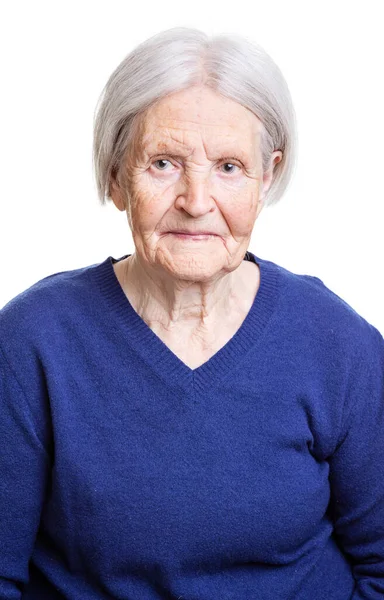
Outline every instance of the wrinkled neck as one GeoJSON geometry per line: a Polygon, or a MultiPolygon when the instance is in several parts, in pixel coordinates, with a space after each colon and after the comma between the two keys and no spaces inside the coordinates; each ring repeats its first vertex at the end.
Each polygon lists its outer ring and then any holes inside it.
{"type": "Polygon", "coordinates": [[[119,267],[115,263],[115,272],[119,271],[118,278],[123,289],[134,309],[149,326],[159,326],[169,331],[182,328],[190,329],[214,327],[226,320],[233,318],[238,314],[249,309],[249,281],[247,265],[244,260],[236,269],[228,273],[220,274],[210,281],[198,282],[193,282],[182,280],[177,280],[163,273],[139,263],[135,253],[122,261],[119,267]]]}

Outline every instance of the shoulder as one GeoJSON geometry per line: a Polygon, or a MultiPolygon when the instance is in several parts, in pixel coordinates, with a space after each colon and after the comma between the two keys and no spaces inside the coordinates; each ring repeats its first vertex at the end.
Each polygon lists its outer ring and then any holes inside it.
{"type": "Polygon", "coordinates": [[[292,332],[292,326],[304,337],[319,345],[321,349],[328,351],[333,349],[337,353],[351,352],[356,358],[363,357],[368,352],[372,353],[384,344],[383,336],[376,327],[355,310],[349,303],[326,285],[323,280],[313,274],[297,273],[273,262],[255,257],[261,264],[261,278],[263,267],[273,271],[277,276],[279,287],[278,317],[292,332]]]}
{"type": "Polygon", "coordinates": [[[54,329],[59,315],[71,310],[89,293],[90,271],[100,263],[98,263],[75,269],[53,273],[39,280],[6,303],[0,310],[0,345],[4,344],[8,345],[12,340],[22,338],[25,342],[27,338],[37,338],[42,336],[50,330],[54,329]]]}

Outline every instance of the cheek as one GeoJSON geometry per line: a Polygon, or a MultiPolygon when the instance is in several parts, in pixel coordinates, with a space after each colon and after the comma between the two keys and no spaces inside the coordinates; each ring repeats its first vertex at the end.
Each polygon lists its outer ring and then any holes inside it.
{"type": "Polygon", "coordinates": [[[252,230],[256,220],[259,203],[259,186],[253,186],[253,189],[239,190],[237,193],[233,192],[229,198],[226,198],[225,202],[219,204],[230,229],[234,234],[241,235],[248,235],[252,230]]]}
{"type": "Polygon", "coordinates": [[[137,232],[152,232],[160,221],[164,214],[165,209],[163,196],[157,192],[155,188],[151,185],[145,185],[141,183],[139,185],[131,187],[130,200],[130,210],[133,229],[137,232]]]}

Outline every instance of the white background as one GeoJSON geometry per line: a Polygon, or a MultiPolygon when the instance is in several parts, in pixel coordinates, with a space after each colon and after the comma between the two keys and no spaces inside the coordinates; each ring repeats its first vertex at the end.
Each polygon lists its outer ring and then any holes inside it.
{"type": "Polygon", "coordinates": [[[125,213],[118,211],[112,203],[102,207],[97,198],[92,168],[92,126],[95,107],[103,86],[114,69],[137,44],[159,31],[176,26],[198,27],[208,33],[241,33],[262,45],[280,67],[290,88],[298,120],[299,152],[297,169],[288,191],[276,206],[264,209],[257,221],[249,249],[262,258],[269,259],[293,271],[318,276],[362,316],[384,333],[383,234],[384,44],[382,2],[306,1],[239,1],[227,3],[207,0],[152,2],[110,1],[21,1],[3,2],[0,15],[1,105],[1,142],[0,265],[1,269],[0,306],[46,275],[99,262],[111,255],[117,258],[134,250],[125,213]]]}

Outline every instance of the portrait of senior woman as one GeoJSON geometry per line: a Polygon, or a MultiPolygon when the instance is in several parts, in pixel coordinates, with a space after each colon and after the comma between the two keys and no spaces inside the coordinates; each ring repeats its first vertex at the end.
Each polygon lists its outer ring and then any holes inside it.
{"type": "Polygon", "coordinates": [[[253,252],[248,245],[260,211],[280,200],[291,180],[296,156],[296,117],[288,85],[278,66],[261,46],[235,33],[210,36],[194,28],[177,27],[160,32],[136,46],[108,78],[95,109],[93,146],[94,172],[100,203],[111,202],[126,215],[135,252],[46,276],[12,299],[0,311],[1,476],[0,513],[0,599],[133,600],[384,600],[384,340],[380,332],[314,275],[297,274],[253,252]]]}

